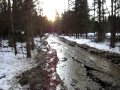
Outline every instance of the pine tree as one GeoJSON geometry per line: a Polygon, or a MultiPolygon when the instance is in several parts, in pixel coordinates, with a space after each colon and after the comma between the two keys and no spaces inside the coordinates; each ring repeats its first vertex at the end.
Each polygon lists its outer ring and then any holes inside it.
{"type": "Polygon", "coordinates": [[[103,41],[103,39],[102,32],[103,34],[102,25],[101,27],[102,19],[101,21],[102,17],[102,12],[101,14],[102,8],[102,1],[100,0],[98,0],[98,24],[99,22],[98,26],[99,24],[98,31],[98,40],[96,41],[101,42],[103,41]]]}
{"type": "Polygon", "coordinates": [[[105,6],[104,8],[106,0],[94,0],[93,5],[94,3],[93,7],[94,5],[94,32],[97,31],[97,42],[103,42],[104,38],[104,34],[105,36],[104,31],[105,25],[104,27],[105,21],[105,6]],[[97,19],[96,17],[97,15],[97,19]]]}
{"type": "MultiPolygon", "coordinates": [[[[12,1],[8,0],[8,10],[10,17],[9,15],[10,20],[10,24],[11,30],[12,34],[11,32],[12,36],[11,34],[12,38],[12,42],[10,43],[12,43],[14,48],[15,54],[16,56],[17,52],[16,41],[15,32],[14,25],[13,14],[14,10],[13,7],[11,11],[11,2],[12,1]],[[13,11],[12,12],[12,10],[13,10],[13,11]]],[[[13,4],[14,6],[14,3],[13,4]]]]}
{"type": "Polygon", "coordinates": [[[89,11],[88,7],[87,0],[75,0],[75,20],[76,24],[75,22],[77,33],[82,33],[80,34],[86,33],[86,38],[87,36],[88,27],[89,19],[89,11]]]}
{"type": "Polygon", "coordinates": [[[32,49],[34,44],[32,43],[34,43],[33,39],[33,35],[32,24],[32,11],[34,8],[33,0],[25,0],[23,10],[24,8],[25,18],[25,26],[26,32],[25,32],[27,37],[26,38],[27,42],[26,46],[27,56],[28,58],[31,57],[31,49],[32,49]],[[31,44],[32,44],[32,45],[31,46],[31,44]]]}
{"type": "Polygon", "coordinates": [[[111,0],[111,20],[110,18],[111,22],[111,37],[110,48],[114,48],[115,47],[115,43],[116,31],[116,0],[111,0]]]}

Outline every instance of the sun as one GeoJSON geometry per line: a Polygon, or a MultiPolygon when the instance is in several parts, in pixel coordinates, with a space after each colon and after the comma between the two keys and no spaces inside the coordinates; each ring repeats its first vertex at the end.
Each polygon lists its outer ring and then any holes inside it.
{"type": "Polygon", "coordinates": [[[48,20],[52,21],[53,23],[55,20],[55,15],[54,10],[52,13],[52,10],[50,14],[48,11],[48,14],[46,14],[48,20]]]}
{"type": "Polygon", "coordinates": [[[43,0],[43,13],[46,17],[47,15],[48,20],[55,21],[56,12],[57,10],[60,15],[64,10],[64,0],[43,0]]]}

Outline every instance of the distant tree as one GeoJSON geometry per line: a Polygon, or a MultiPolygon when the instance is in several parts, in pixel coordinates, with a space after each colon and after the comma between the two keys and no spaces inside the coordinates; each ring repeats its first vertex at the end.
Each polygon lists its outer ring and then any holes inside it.
{"type": "Polygon", "coordinates": [[[75,33],[76,32],[75,27],[74,23],[75,25],[74,12],[75,11],[65,11],[67,12],[63,12],[65,13],[63,14],[61,23],[62,27],[62,33],[65,33],[67,35],[71,35],[71,33],[75,33]]]}
{"type": "Polygon", "coordinates": [[[96,31],[95,26],[96,13],[96,5],[97,1],[95,0],[93,2],[93,9],[94,13],[93,22],[94,26],[93,27],[94,35],[96,31]]]}
{"type": "MultiPolygon", "coordinates": [[[[8,0],[8,10],[10,17],[9,15],[10,20],[10,24],[11,32],[12,42],[10,41],[11,44],[13,44],[14,49],[15,53],[16,56],[17,52],[16,41],[15,33],[14,24],[13,14],[14,10],[15,9],[11,8],[11,2],[12,1],[8,0]],[[13,10],[13,11],[12,12],[12,10],[13,10]]],[[[13,1],[13,7],[15,3],[13,1]]]]}
{"type": "Polygon", "coordinates": [[[59,34],[61,33],[61,18],[58,12],[56,10],[56,14],[54,24],[55,32],[59,34]]]}
{"type": "Polygon", "coordinates": [[[81,33],[81,34],[85,33],[86,34],[86,38],[87,38],[87,34],[89,22],[89,11],[88,4],[87,0],[75,0],[75,21],[76,29],[77,33],[81,33]]]}
{"type": "Polygon", "coordinates": [[[6,0],[1,0],[0,3],[0,30],[1,28],[0,32],[0,36],[5,38],[9,33],[9,21],[11,21],[7,19],[9,19],[8,10],[8,5],[6,0]]]}
{"type": "Polygon", "coordinates": [[[103,29],[102,31],[101,21],[102,17],[101,19],[102,12],[101,14],[101,9],[102,5],[101,7],[102,3],[101,5],[101,0],[98,0],[98,20],[99,24],[98,31],[98,40],[96,41],[100,42],[103,41],[102,33],[103,29]]]}
{"type": "Polygon", "coordinates": [[[98,36],[97,41],[99,42],[103,42],[104,38],[104,23],[103,25],[104,21],[104,6],[105,0],[99,0],[97,1],[98,9],[98,36]]]}
{"type": "Polygon", "coordinates": [[[116,2],[117,4],[116,0],[111,0],[111,15],[110,19],[111,25],[111,37],[110,48],[114,48],[115,47],[115,43],[116,31],[116,2]]]}
{"type": "Polygon", "coordinates": [[[27,56],[28,58],[31,57],[31,49],[33,48],[32,45],[34,43],[33,40],[33,34],[32,21],[32,10],[34,9],[34,5],[33,0],[25,0],[24,3],[23,10],[24,8],[24,12],[25,16],[24,14],[25,18],[24,17],[25,21],[25,26],[26,40],[27,41],[26,44],[27,42],[26,46],[27,56]]]}

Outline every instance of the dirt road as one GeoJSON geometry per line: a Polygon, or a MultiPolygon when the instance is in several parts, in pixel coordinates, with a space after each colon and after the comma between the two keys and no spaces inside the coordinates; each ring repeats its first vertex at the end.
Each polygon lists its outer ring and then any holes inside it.
{"type": "Polygon", "coordinates": [[[61,41],[57,36],[49,35],[47,38],[42,40],[42,45],[39,51],[37,57],[36,55],[36,59],[38,62],[38,66],[33,68],[32,69],[25,72],[17,78],[20,78],[19,83],[23,86],[28,85],[29,87],[22,90],[120,90],[120,68],[114,64],[104,59],[90,53],[82,49],[76,45],[70,45],[61,41]]]}
{"type": "MultiPolygon", "coordinates": [[[[52,49],[56,50],[58,59],[59,59],[58,62],[57,67],[56,69],[58,74],[60,78],[63,82],[65,86],[66,86],[68,90],[120,90],[120,68],[109,62],[99,57],[89,53],[82,49],[76,46],[73,47],[69,45],[68,44],[61,41],[60,40],[58,37],[50,35],[47,40],[48,42],[48,43],[52,49]]],[[[59,86],[57,89],[57,90],[61,90],[59,86]]]]}

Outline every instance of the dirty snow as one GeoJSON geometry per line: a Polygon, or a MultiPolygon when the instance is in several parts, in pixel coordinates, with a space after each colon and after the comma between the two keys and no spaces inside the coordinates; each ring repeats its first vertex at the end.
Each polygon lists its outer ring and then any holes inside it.
{"type": "MultiPolygon", "coordinates": [[[[73,36],[69,37],[70,36],[60,36],[63,37],[68,40],[73,41],[74,41],[79,44],[85,44],[91,46],[89,47],[94,47],[98,49],[112,52],[119,53],[120,53],[120,43],[116,43],[116,47],[115,48],[111,48],[110,50],[110,42],[106,41],[105,41],[101,43],[92,42],[90,39],[82,39],[84,38],[77,39],[73,36]]],[[[106,35],[109,36],[109,33],[106,35]]]]}
{"type": "MultiPolygon", "coordinates": [[[[31,69],[32,67],[36,66],[36,61],[35,63],[34,56],[35,56],[37,52],[36,50],[32,51],[32,58],[28,58],[27,60],[25,53],[26,55],[26,51],[25,48],[26,44],[24,43],[20,44],[22,43],[17,43],[17,49],[19,53],[15,56],[14,54],[14,50],[10,47],[8,47],[8,42],[7,40],[3,40],[2,43],[2,47],[0,47],[0,90],[2,89],[3,90],[14,90],[10,88],[12,88],[17,84],[15,80],[14,81],[15,77],[16,76],[27,70],[31,69]],[[21,48],[22,47],[24,48],[21,48]]],[[[35,38],[35,44],[37,44],[37,46],[41,46],[40,45],[40,40],[39,38],[35,38]]],[[[22,90],[22,88],[18,83],[18,87],[15,87],[16,90],[22,90]]],[[[37,48],[39,47],[35,47],[37,48]]]]}

